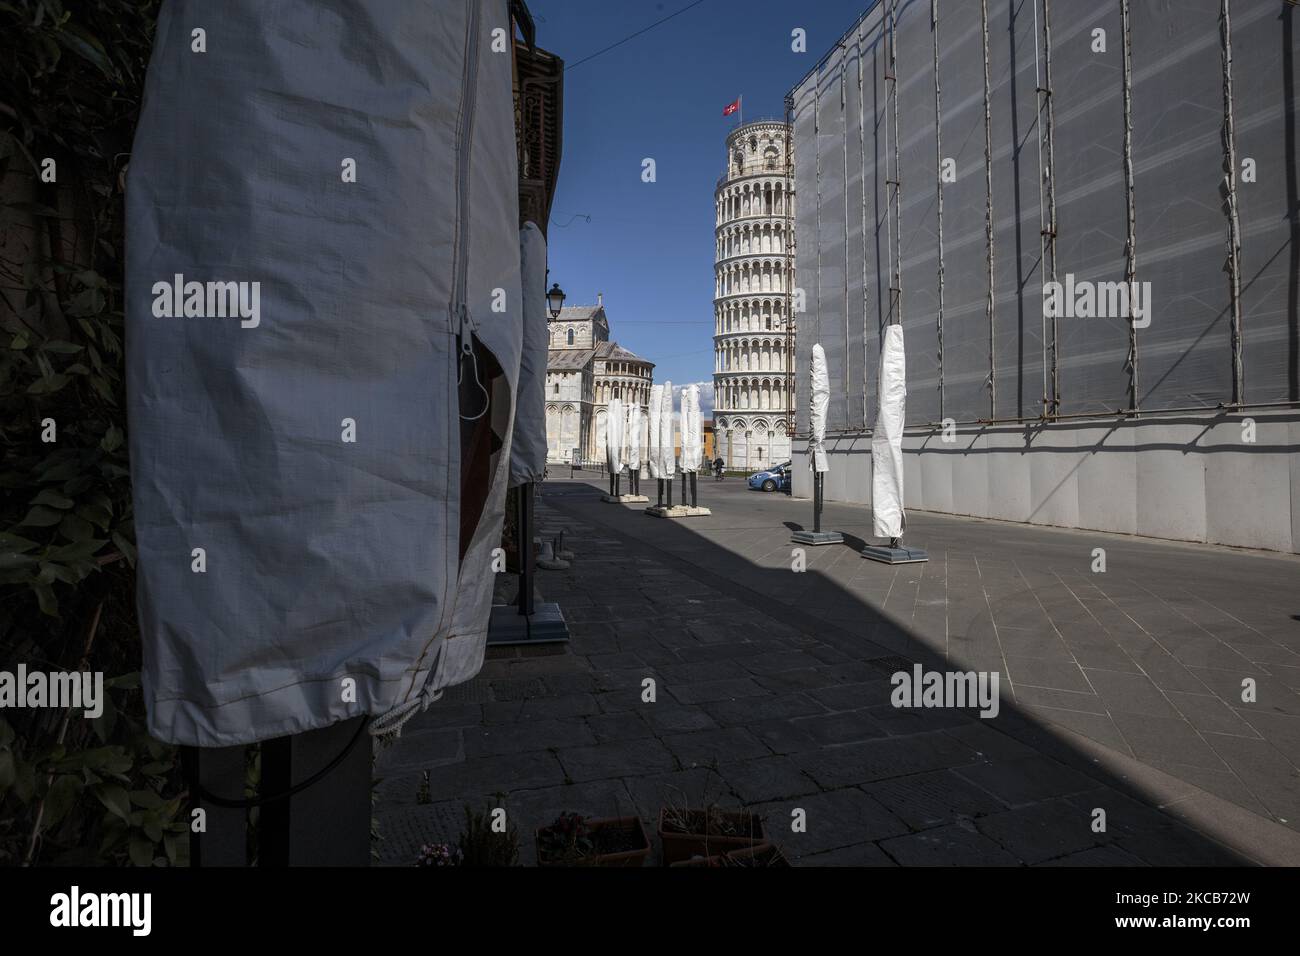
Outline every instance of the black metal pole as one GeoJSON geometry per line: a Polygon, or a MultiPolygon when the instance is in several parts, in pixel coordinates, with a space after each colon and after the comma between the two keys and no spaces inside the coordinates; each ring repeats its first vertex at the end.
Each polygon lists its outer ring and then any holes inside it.
{"type": "Polygon", "coordinates": [[[518,605],[520,615],[529,616],[534,613],[534,591],[533,582],[535,557],[533,547],[533,535],[534,483],[528,482],[519,487],[517,505],[517,526],[520,567],[518,605]]]}
{"type": "Polygon", "coordinates": [[[663,507],[664,501],[664,482],[662,478],[656,478],[657,490],[657,507],[663,507]]]}
{"type": "Polygon", "coordinates": [[[814,472],[814,532],[821,533],[822,498],[823,490],[823,474],[819,472],[814,472]]]}
{"type": "Polygon", "coordinates": [[[697,507],[697,472],[690,472],[691,507],[697,507]]]}
{"type": "Polygon", "coordinates": [[[666,506],[670,510],[673,506],[673,480],[670,478],[665,480],[667,501],[666,506]]]}
{"type": "MultiPolygon", "coordinates": [[[[258,823],[258,867],[288,867],[290,859],[290,799],[282,799],[265,803],[260,807],[258,823]]],[[[282,793],[292,788],[293,772],[293,753],[292,738],[288,736],[262,741],[261,746],[261,773],[260,794],[282,793]]]]}

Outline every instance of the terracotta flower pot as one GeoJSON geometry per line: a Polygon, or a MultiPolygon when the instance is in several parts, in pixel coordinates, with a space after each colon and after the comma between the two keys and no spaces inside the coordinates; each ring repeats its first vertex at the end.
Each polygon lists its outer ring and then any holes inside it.
{"type": "Polygon", "coordinates": [[[763,844],[752,847],[733,851],[726,854],[721,865],[728,867],[751,867],[755,868],[770,867],[792,867],[788,860],[777,846],[770,844],[763,844]]]}
{"type": "MultiPolygon", "coordinates": [[[[663,864],[667,866],[696,857],[716,856],[734,850],[752,847],[766,842],[766,835],[761,819],[748,812],[722,812],[718,814],[724,822],[732,824],[733,833],[680,832],[666,827],[668,811],[661,808],[658,831],[663,850],[663,864]]],[[[705,830],[704,823],[708,816],[704,810],[686,810],[687,822],[698,823],[698,829],[705,830]]]]}
{"type": "Polygon", "coordinates": [[[708,857],[697,856],[684,860],[679,860],[668,865],[673,868],[680,867],[692,867],[721,868],[724,864],[724,858],[721,856],[714,856],[708,857]]]}
{"type": "Polygon", "coordinates": [[[641,867],[650,853],[650,841],[644,825],[639,817],[593,819],[585,822],[590,837],[598,849],[594,854],[573,860],[553,861],[544,859],[542,851],[542,835],[549,827],[540,827],[536,829],[537,862],[539,866],[588,866],[611,867],[641,867]],[[598,852],[602,841],[621,831],[631,833],[631,841],[634,845],[630,848],[611,852],[598,852]]]}

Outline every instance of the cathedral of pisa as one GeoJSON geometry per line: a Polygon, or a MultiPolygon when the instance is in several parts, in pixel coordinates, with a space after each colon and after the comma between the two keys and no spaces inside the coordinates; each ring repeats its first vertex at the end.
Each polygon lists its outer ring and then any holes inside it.
{"type": "Polygon", "coordinates": [[[727,167],[715,190],[715,386],[714,425],[718,451],[728,468],[754,471],[789,461],[794,420],[793,227],[794,203],[790,126],[777,120],[740,124],[727,138],[727,167]]]}

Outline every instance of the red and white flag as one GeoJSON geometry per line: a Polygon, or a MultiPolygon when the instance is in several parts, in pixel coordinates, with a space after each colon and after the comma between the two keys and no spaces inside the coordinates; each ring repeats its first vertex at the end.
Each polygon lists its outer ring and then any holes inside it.
{"type": "Polygon", "coordinates": [[[724,117],[732,115],[739,111],[741,104],[741,99],[737,98],[736,100],[729,104],[724,108],[723,115],[724,117]]]}

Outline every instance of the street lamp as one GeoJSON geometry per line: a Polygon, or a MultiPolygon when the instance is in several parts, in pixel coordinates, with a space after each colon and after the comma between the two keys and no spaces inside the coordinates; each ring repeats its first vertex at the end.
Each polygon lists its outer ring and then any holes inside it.
{"type": "Polygon", "coordinates": [[[546,297],[550,316],[554,319],[560,315],[566,295],[555,282],[550,291],[546,293],[546,297]]]}

